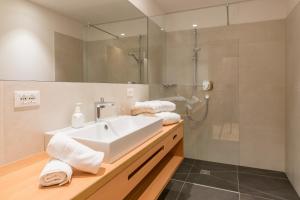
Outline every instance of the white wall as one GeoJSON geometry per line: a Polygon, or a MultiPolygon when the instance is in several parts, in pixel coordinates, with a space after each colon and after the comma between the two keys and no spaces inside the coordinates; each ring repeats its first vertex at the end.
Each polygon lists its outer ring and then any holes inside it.
{"type": "Polygon", "coordinates": [[[78,38],[83,38],[83,26],[79,23],[42,7],[36,5],[25,0],[1,0],[0,5],[0,16],[1,20],[0,33],[0,80],[30,80],[53,81],[54,77],[54,31],[58,32],[78,38]]]}

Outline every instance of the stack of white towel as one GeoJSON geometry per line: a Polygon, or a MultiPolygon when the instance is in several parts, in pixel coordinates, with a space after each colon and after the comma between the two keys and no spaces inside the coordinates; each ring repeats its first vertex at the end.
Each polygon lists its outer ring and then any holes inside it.
{"type": "Polygon", "coordinates": [[[78,170],[94,174],[97,174],[104,157],[104,153],[95,151],[89,148],[66,136],[58,134],[52,137],[47,147],[47,152],[52,159],[49,161],[41,172],[39,181],[41,186],[63,185],[70,182],[72,177],[73,171],[72,167],[78,170]]]}
{"type": "Polygon", "coordinates": [[[174,103],[167,101],[153,100],[155,101],[136,102],[132,109],[131,108],[132,115],[142,115],[153,116],[161,118],[163,121],[163,125],[168,125],[172,124],[177,123],[181,120],[181,118],[179,114],[172,112],[176,110],[176,106],[174,103]]]}

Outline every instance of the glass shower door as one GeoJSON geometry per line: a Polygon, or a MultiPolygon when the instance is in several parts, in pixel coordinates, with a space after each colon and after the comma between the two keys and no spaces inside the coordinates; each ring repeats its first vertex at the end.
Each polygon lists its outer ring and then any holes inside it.
{"type": "MultiPolygon", "coordinates": [[[[189,158],[231,164],[239,164],[239,138],[238,103],[238,80],[239,40],[233,38],[228,32],[229,27],[224,27],[220,28],[206,28],[197,30],[197,40],[195,37],[195,29],[164,32],[165,42],[165,54],[166,59],[163,65],[163,82],[162,86],[150,83],[150,96],[157,99],[158,98],[170,100],[175,102],[177,106],[176,112],[180,113],[185,120],[185,156],[189,158]],[[213,89],[210,91],[203,90],[203,82],[206,80],[213,82],[213,89]],[[195,58],[195,48],[199,48],[198,56],[195,58]],[[197,58],[197,65],[194,64],[197,58]],[[195,83],[195,74],[196,76],[196,86],[195,83]]],[[[152,57],[149,57],[150,62],[152,57]]]]}

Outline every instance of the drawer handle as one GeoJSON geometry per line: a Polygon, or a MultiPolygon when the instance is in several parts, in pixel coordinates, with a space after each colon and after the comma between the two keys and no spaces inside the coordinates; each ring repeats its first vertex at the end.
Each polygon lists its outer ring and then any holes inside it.
{"type": "Polygon", "coordinates": [[[177,138],[177,134],[173,136],[173,140],[175,140],[177,138]]]}
{"type": "Polygon", "coordinates": [[[128,180],[129,180],[137,173],[150,161],[159,153],[163,150],[164,150],[164,146],[163,146],[160,148],[154,153],[146,160],[138,167],[131,173],[128,175],[128,180]]]}

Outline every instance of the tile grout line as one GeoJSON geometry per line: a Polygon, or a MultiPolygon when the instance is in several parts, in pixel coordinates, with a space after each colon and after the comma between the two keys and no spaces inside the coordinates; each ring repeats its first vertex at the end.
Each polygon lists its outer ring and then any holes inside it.
{"type": "Polygon", "coordinates": [[[180,196],[182,191],[185,184],[185,182],[183,182],[183,185],[182,185],[180,190],[178,194],[177,195],[176,199],[174,200],[178,200],[180,196]]]}
{"type": "MultiPolygon", "coordinates": [[[[190,177],[188,176],[192,174],[192,168],[196,165],[192,164],[186,164],[191,166],[191,168],[188,173],[188,174],[184,181],[183,180],[171,179],[179,182],[182,182],[195,185],[200,186],[206,187],[208,188],[215,189],[228,192],[237,193],[238,193],[238,191],[230,190],[229,189],[219,188],[215,187],[202,184],[195,183],[187,181],[187,178],[190,177]]],[[[223,170],[219,172],[233,172],[235,171],[237,174],[237,168],[235,170],[225,170],[223,171],[223,170]]],[[[195,160],[192,162],[195,163],[195,160]]],[[[236,165],[235,167],[237,167],[236,165]]]]}
{"type": "Polygon", "coordinates": [[[258,189],[250,188],[251,190],[255,192],[259,192],[260,194],[254,194],[242,193],[247,195],[250,196],[248,195],[253,196],[260,197],[261,199],[260,193],[261,194],[272,196],[270,197],[274,198],[278,198],[277,199],[279,198],[279,200],[289,200],[285,198],[284,198],[271,194],[270,193],[259,190],[258,189]]]}
{"type": "MultiPolygon", "coordinates": [[[[267,178],[276,179],[282,180],[286,180],[285,178],[281,178],[269,176],[256,174],[252,173],[246,173],[248,172],[244,173],[242,171],[242,174],[250,175],[255,176],[259,176],[267,178]]],[[[237,166],[237,171],[238,183],[239,199],[240,200],[241,198],[240,186],[239,179],[239,166],[237,166]]],[[[258,195],[253,195],[258,197],[260,198],[268,200],[273,200],[271,199],[262,197],[258,195]]],[[[258,191],[260,192],[267,195],[271,195],[272,197],[272,195],[259,190],[258,191]]],[[[253,196],[250,194],[245,193],[245,195],[249,196],[253,196]]]]}
{"type": "Polygon", "coordinates": [[[238,194],[239,192],[231,190],[228,190],[220,188],[210,186],[206,185],[199,184],[190,182],[185,182],[181,180],[172,179],[173,181],[185,183],[194,185],[208,188],[212,189],[217,190],[228,192],[238,194]]]}
{"type": "Polygon", "coordinates": [[[266,175],[257,174],[248,172],[241,172],[241,174],[249,175],[258,176],[259,176],[267,178],[275,179],[284,180],[288,180],[288,178],[278,177],[277,177],[266,175]]]}
{"type": "Polygon", "coordinates": [[[237,182],[238,188],[239,200],[241,200],[240,186],[239,179],[239,167],[237,164],[236,168],[237,174],[237,182]]]}
{"type": "Polygon", "coordinates": [[[254,195],[243,193],[245,196],[252,197],[257,197],[264,200],[274,200],[276,199],[272,199],[259,196],[255,195],[254,195]]]}
{"type": "Polygon", "coordinates": [[[214,187],[206,185],[194,183],[189,182],[185,182],[187,183],[195,185],[204,187],[213,189],[217,190],[224,191],[232,193],[234,193],[238,194],[239,192],[231,190],[229,190],[221,188],[214,187]]]}
{"type": "MultiPolygon", "coordinates": [[[[224,181],[227,183],[235,185],[237,185],[237,183],[232,180],[228,180],[214,175],[208,175],[215,178],[216,179],[224,181]]],[[[225,190],[237,192],[238,190],[238,189],[237,187],[237,191],[228,189],[225,189],[225,190]]],[[[237,173],[235,169],[234,171],[230,171],[230,173],[237,173]]],[[[200,173],[195,173],[198,174],[200,173]]],[[[225,188],[220,188],[223,189],[225,188]]],[[[204,183],[203,185],[205,185],[204,183]]]]}
{"type": "Polygon", "coordinates": [[[195,160],[193,160],[193,164],[192,162],[191,167],[186,177],[185,176],[185,181],[184,179],[183,184],[175,200],[179,200],[178,199],[180,196],[185,184],[187,179],[190,174],[190,172],[191,172],[194,165],[195,160]]]}

